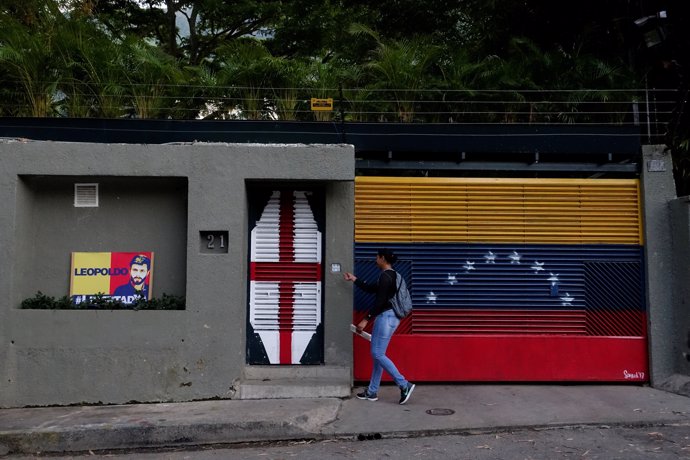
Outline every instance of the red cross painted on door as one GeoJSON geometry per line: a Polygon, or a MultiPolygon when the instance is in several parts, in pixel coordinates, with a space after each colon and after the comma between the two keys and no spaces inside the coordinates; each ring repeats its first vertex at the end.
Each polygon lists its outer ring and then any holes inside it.
{"type": "MultiPolygon", "coordinates": [[[[305,363],[303,358],[321,323],[321,235],[305,191],[282,190],[273,192],[251,232],[249,321],[252,333],[248,335],[248,341],[259,341],[261,344],[251,343],[249,349],[262,348],[265,355],[262,359],[270,364],[296,364],[305,363]]],[[[251,355],[248,361],[254,361],[251,355]]]]}

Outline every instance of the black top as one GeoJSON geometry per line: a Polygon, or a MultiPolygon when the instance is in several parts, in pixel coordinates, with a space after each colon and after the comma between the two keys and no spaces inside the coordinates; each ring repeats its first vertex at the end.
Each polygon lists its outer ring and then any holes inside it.
{"type": "Polygon", "coordinates": [[[358,278],[354,283],[357,286],[366,292],[372,293],[376,294],[374,305],[368,314],[367,319],[370,319],[375,317],[381,313],[392,308],[390,300],[395,294],[396,287],[395,283],[396,277],[396,271],[392,270],[385,270],[380,274],[376,284],[371,284],[358,278]]]}

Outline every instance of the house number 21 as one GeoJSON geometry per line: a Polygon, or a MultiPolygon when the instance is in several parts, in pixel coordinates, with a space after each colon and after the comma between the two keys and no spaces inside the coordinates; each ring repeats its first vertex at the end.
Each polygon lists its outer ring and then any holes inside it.
{"type": "Polygon", "coordinates": [[[228,253],[228,231],[200,231],[200,252],[209,254],[228,253]]]}
{"type": "MultiPolygon", "coordinates": [[[[216,235],[212,234],[208,234],[207,236],[208,244],[207,243],[207,248],[212,250],[215,249],[216,239],[216,235]]],[[[225,237],[223,234],[219,234],[218,236],[217,234],[218,240],[219,248],[224,250],[225,246],[225,237]]]]}

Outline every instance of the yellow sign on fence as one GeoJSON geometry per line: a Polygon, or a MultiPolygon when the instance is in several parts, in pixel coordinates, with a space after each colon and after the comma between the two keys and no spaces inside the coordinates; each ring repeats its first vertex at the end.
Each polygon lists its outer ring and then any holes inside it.
{"type": "Polygon", "coordinates": [[[331,98],[319,99],[321,98],[311,98],[311,111],[333,111],[333,99],[331,98]]]}

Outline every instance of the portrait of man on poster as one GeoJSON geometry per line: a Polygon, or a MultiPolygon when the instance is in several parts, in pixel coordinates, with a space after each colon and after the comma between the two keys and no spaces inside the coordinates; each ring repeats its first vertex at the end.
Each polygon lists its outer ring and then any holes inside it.
{"type": "MultiPolygon", "coordinates": [[[[146,255],[136,255],[131,260],[129,264],[129,281],[126,283],[117,287],[113,294],[116,297],[125,297],[128,301],[132,296],[137,296],[145,299],[149,299],[149,284],[148,279],[151,268],[151,261],[146,255]]],[[[130,303],[126,301],[124,303],[130,303]]]]}

